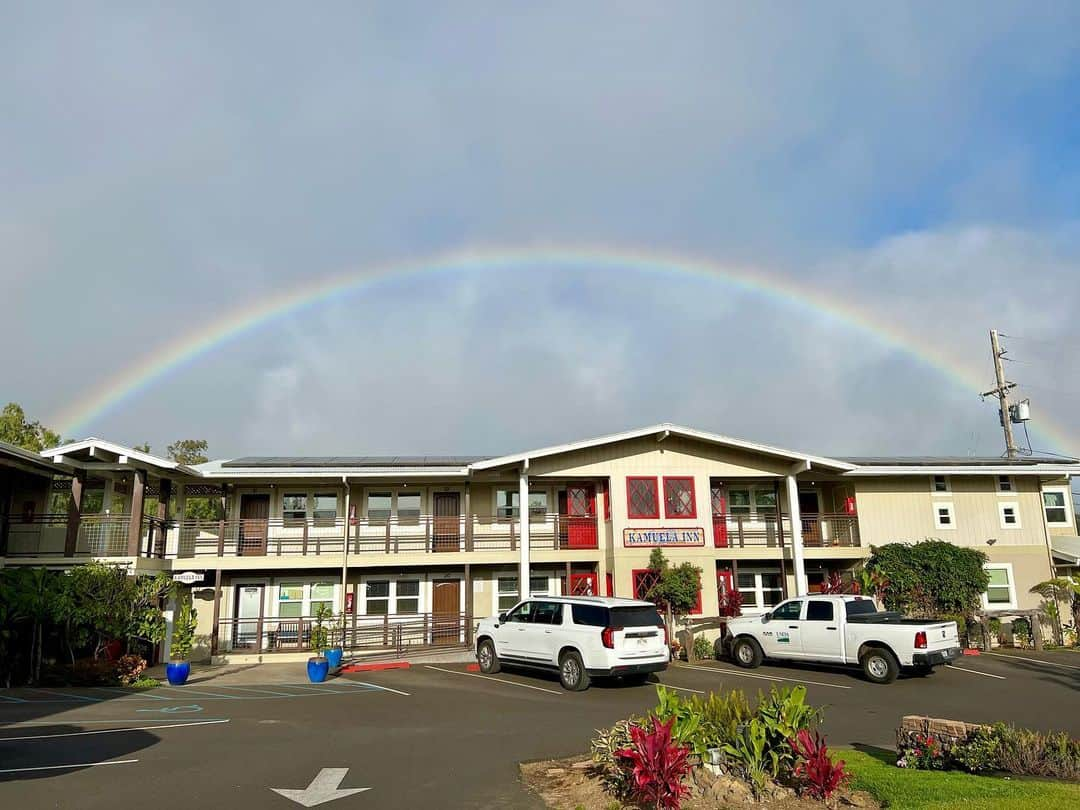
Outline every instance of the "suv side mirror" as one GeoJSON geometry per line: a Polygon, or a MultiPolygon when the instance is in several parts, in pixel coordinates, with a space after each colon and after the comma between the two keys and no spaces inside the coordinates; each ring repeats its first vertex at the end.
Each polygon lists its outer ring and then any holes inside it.
{"type": "Polygon", "coordinates": [[[498,615],[498,619],[500,623],[505,623],[507,620],[507,613],[503,612],[498,615]]]}
{"type": "Polygon", "coordinates": [[[766,612],[762,616],[762,622],[764,623],[768,623],[771,619],[771,613],[766,612]]]}

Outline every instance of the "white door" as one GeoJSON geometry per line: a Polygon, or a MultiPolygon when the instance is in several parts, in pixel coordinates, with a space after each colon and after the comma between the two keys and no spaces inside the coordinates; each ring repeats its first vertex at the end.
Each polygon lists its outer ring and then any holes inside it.
{"type": "Polygon", "coordinates": [[[258,584],[242,584],[237,586],[237,593],[235,629],[235,645],[245,647],[257,646],[258,636],[258,620],[262,609],[264,585],[258,584]]]}
{"type": "Polygon", "coordinates": [[[556,655],[562,644],[562,632],[564,605],[558,602],[542,600],[535,600],[528,630],[521,636],[524,640],[523,655],[529,659],[549,664],[556,664],[556,655]]]}
{"type": "Polygon", "coordinates": [[[505,621],[500,621],[496,634],[497,653],[501,657],[510,657],[523,658],[527,657],[527,637],[530,630],[531,615],[535,602],[527,601],[516,606],[507,613],[505,621]]]}
{"type": "Polygon", "coordinates": [[[802,649],[803,655],[809,659],[828,662],[842,662],[841,647],[842,649],[839,618],[836,614],[836,604],[829,600],[821,600],[809,599],[807,603],[804,619],[801,623],[802,649]]]}
{"type": "Polygon", "coordinates": [[[803,603],[797,600],[783,602],[771,612],[769,621],[762,626],[762,647],[766,657],[789,658],[798,658],[802,656],[801,614],[803,603]]]}

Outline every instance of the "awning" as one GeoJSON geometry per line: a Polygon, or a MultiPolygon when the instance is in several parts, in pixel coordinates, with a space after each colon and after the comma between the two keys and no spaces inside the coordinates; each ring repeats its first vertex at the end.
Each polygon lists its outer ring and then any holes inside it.
{"type": "Polygon", "coordinates": [[[1051,536],[1051,548],[1052,554],[1056,561],[1062,564],[1073,565],[1080,565],[1080,536],[1051,536]]]}

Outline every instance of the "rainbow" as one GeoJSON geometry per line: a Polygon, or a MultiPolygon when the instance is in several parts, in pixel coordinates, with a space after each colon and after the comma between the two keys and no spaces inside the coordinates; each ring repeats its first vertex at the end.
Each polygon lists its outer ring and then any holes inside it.
{"type": "MultiPolygon", "coordinates": [[[[879,343],[896,349],[975,393],[981,391],[990,370],[970,368],[944,353],[939,346],[846,304],[841,298],[823,293],[762,270],[675,255],[600,247],[541,247],[476,249],[355,270],[302,284],[247,303],[159,348],[100,384],[54,416],[51,422],[67,436],[75,435],[99,418],[144,391],[169,374],[226,343],[282,317],[345,295],[355,294],[385,279],[431,274],[485,270],[523,270],[544,267],[606,271],[619,270],[692,276],[717,281],[736,291],[756,293],[802,311],[872,335],[879,343]]],[[[1080,445],[1080,440],[1063,426],[1043,416],[1039,433],[1064,453],[1080,445]]]]}

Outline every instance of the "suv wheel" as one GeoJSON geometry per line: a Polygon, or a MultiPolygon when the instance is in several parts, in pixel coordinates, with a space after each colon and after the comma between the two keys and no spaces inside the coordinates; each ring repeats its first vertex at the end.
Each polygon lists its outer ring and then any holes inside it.
{"type": "Polygon", "coordinates": [[[749,669],[756,668],[761,664],[763,657],[761,649],[755,640],[748,638],[741,638],[736,640],[732,648],[732,658],[734,663],[738,666],[749,669]]]}
{"type": "Polygon", "coordinates": [[[864,653],[860,661],[864,674],[871,682],[879,684],[887,684],[893,682],[898,676],[900,669],[899,663],[893,653],[885,648],[875,647],[868,650],[864,653]]]}
{"type": "Polygon", "coordinates": [[[583,691],[589,688],[590,679],[578,652],[572,650],[565,653],[560,657],[559,666],[560,681],[563,688],[569,691],[583,691]]]}
{"type": "Polygon", "coordinates": [[[480,644],[477,651],[477,659],[481,672],[488,674],[492,674],[500,672],[501,666],[499,659],[496,653],[494,643],[489,639],[484,639],[480,644]]]}

